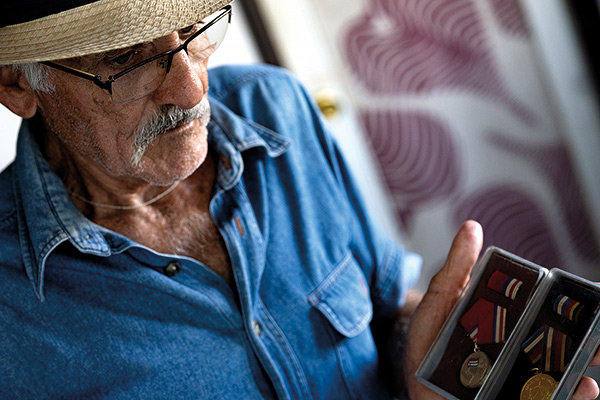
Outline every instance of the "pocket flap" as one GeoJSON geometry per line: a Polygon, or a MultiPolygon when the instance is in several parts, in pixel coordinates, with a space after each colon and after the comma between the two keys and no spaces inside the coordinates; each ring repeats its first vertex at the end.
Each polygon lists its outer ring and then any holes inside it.
{"type": "Polygon", "coordinates": [[[368,287],[364,275],[352,257],[348,254],[342,261],[312,293],[307,298],[310,304],[321,312],[338,332],[347,337],[354,337],[361,333],[369,324],[373,315],[373,310],[368,287]]]}

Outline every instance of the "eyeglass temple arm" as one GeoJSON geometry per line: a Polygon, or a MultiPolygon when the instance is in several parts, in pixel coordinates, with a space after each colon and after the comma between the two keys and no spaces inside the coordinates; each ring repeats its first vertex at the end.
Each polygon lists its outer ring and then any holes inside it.
{"type": "Polygon", "coordinates": [[[54,68],[73,75],[86,79],[91,81],[99,87],[108,91],[112,96],[112,84],[114,80],[113,77],[109,77],[109,79],[105,81],[102,80],[100,75],[96,75],[83,71],[52,62],[48,61],[42,61],[41,64],[47,65],[54,68]]]}

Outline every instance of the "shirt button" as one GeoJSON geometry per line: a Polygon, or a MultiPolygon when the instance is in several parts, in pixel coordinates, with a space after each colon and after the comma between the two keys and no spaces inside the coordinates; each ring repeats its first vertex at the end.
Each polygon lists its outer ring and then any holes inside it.
{"type": "Polygon", "coordinates": [[[261,330],[261,326],[258,321],[254,320],[253,323],[253,329],[256,335],[260,337],[262,334],[261,330]]]}
{"type": "Polygon", "coordinates": [[[170,262],[164,269],[164,274],[169,277],[173,277],[177,275],[181,270],[181,266],[176,262],[170,262]]]}

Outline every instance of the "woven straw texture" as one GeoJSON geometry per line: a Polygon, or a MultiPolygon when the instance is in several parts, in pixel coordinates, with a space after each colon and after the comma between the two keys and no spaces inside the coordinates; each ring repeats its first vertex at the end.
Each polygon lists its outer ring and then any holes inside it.
{"type": "Polygon", "coordinates": [[[210,15],[233,0],[101,0],[89,4],[32,21],[0,28],[0,64],[12,64],[28,62],[56,60],[118,49],[153,40],[196,22],[210,15]]]}

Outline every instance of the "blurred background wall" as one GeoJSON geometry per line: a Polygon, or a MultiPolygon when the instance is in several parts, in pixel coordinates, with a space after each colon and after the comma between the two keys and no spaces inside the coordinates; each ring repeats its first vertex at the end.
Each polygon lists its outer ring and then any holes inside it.
{"type": "MultiPolygon", "coordinates": [[[[463,219],[474,218],[484,225],[485,245],[496,245],[549,268],[557,266],[597,281],[600,276],[600,177],[600,128],[595,83],[573,11],[561,0],[308,0],[298,1],[262,0],[257,2],[269,30],[276,33],[272,41],[276,61],[295,71],[311,89],[318,100],[336,103],[338,112],[330,120],[339,141],[352,135],[343,121],[356,121],[360,147],[373,162],[388,201],[387,217],[393,221],[399,238],[409,247],[424,255],[425,269],[420,285],[422,289],[443,261],[452,238],[463,219]],[[304,34],[293,35],[293,25],[304,34]]],[[[586,1],[599,18],[596,2],[586,1]]]]}
{"type": "MultiPolygon", "coordinates": [[[[391,236],[424,256],[424,273],[419,285],[423,289],[444,259],[454,233],[464,219],[474,218],[484,225],[485,245],[496,245],[547,267],[557,266],[593,280],[600,280],[600,177],[600,126],[594,81],[571,13],[560,0],[331,0],[238,0],[234,6],[234,17],[227,39],[211,61],[213,66],[225,63],[248,63],[267,62],[291,69],[303,82],[321,106],[354,171],[374,214],[391,236]]],[[[1,139],[0,168],[14,157],[14,142],[19,121],[0,107],[1,139]]]]}

